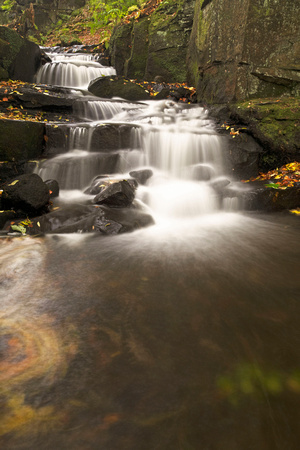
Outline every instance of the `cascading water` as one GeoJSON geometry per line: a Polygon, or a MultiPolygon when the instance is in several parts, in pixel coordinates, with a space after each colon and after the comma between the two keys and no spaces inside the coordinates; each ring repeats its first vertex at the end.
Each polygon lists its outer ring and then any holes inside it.
{"type": "MultiPolygon", "coordinates": [[[[0,251],[0,388],[3,410],[0,426],[0,447],[6,449],[33,450],[97,449],[144,450],[189,449],[194,450],[299,449],[299,394],[300,390],[299,319],[300,315],[298,263],[300,250],[298,228],[284,216],[271,217],[226,212],[229,201],[222,204],[214,187],[223,174],[223,142],[203,108],[165,101],[136,103],[103,100],[87,95],[85,99],[81,92],[74,108],[79,119],[79,124],[62,125],[66,151],[43,163],[39,172],[43,179],[56,178],[62,188],[57,204],[79,210],[91,199],[84,191],[94,177],[105,174],[110,178],[128,178],[133,169],[152,169],[153,176],[136,190],[137,201],[149,208],[155,219],[155,225],[122,235],[106,236],[90,233],[53,235],[32,239],[27,237],[10,241],[0,251]]],[[[61,73],[68,64],[57,61],[56,73],[61,73]]]]}
{"type": "Polygon", "coordinates": [[[82,88],[86,88],[89,84],[90,81],[99,77],[104,76],[115,75],[116,73],[115,69],[111,67],[107,67],[94,60],[88,55],[69,55],[53,54],[51,53],[52,62],[48,62],[40,68],[36,76],[36,82],[40,84],[44,84],[82,88]]]}

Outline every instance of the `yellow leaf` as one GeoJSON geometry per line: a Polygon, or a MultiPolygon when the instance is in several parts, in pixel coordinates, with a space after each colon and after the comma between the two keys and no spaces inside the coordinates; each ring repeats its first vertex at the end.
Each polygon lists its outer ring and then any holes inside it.
{"type": "Polygon", "coordinates": [[[18,183],[20,181],[18,180],[14,180],[13,182],[8,185],[8,186],[12,186],[18,183]]]}

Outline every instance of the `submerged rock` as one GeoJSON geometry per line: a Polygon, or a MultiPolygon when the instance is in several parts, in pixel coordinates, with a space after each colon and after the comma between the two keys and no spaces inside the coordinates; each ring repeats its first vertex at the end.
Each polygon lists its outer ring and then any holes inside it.
{"type": "Polygon", "coordinates": [[[131,176],[135,179],[136,179],[138,183],[143,184],[145,184],[149,178],[151,178],[153,175],[153,171],[150,169],[143,169],[139,170],[132,171],[128,174],[131,176]]]}
{"type": "Polygon", "coordinates": [[[145,212],[139,204],[133,204],[127,208],[111,208],[103,206],[87,205],[68,205],[38,217],[31,219],[30,224],[26,227],[26,234],[32,235],[48,233],[50,234],[77,233],[91,233],[98,232],[105,235],[125,233],[133,231],[154,224],[152,216],[145,212]]]}
{"type": "Polygon", "coordinates": [[[155,224],[151,215],[148,214],[135,205],[131,206],[133,207],[128,208],[112,209],[105,207],[100,208],[96,219],[95,226],[95,230],[103,234],[117,234],[134,231],[135,230],[155,224]]]}

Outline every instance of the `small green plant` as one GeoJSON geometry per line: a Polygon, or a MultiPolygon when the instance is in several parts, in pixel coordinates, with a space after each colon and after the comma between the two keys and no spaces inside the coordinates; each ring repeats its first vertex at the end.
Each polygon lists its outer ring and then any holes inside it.
{"type": "Polygon", "coordinates": [[[91,17],[92,19],[89,24],[92,34],[99,28],[110,26],[116,26],[120,22],[122,18],[141,7],[142,2],[138,0],[128,0],[120,1],[112,0],[102,1],[94,0],[90,0],[89,4],[89,8],[91,12],[91,17]]]}
{"type": "Polygon", "coordinates": [[[4,11],[11,11],[14,7],[16,5],[16,1],[14,0],[4,0],[3,5],[1,5],[1,9],[4,11]]]}

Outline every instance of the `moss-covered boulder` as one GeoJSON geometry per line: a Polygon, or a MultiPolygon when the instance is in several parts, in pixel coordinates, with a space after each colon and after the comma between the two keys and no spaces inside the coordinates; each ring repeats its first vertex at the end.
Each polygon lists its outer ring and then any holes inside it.
{"type": "Polygon", "coordinates": [[[278,96],[285,93],[292,94],[297,94],[300,88],[299,61],[299,37],[300,19],[297,2],[289,0],[263,0],[215,0],[211,1],[203,0],[196,0],[195,14],[188,55],[188,82],[197,87],[198,100],[204,100],[211,103],[217,103],[261,97],[278,96]]]}
{"type": "Polygon", "coordinates": [[[300,161],[300,103],[299,98],[287,97],[280,98],[258,99],[239,103],[230,106],[230,114],[232,120],[247,126],[248,131],[261,145],[265,152],[261,156],[260,169],[263,170],[278,166],[293,161],[300,161]]]}
{"type": "Polygon", "coordinates": [[[15,161],[19,162],[31,159],[38,158],[42,155],[44,141],[45,127],[44,123],[35,122],[0,119],[0,161],[15,161]]]}
{"type": "Polygon", "coordinates": [[[0,26],[0,81],[9,78],[22,81],[31,82],[34,80],[34,76],[39,67],[40,67],[42,55],[39,46],[34,43],[22,38],[18,33],[6,27],[0,26]]]}
{"type": "Polygon", "coordinates": [[[139,85],[128,80],[122,77],[113,76],[111,77],[104,77],[98,78],[90,83],[88,87],[89,92],[99,97],[103,98],[107,98],[118,97],[131,101],[145,100],[150,99],[149,93],[139,85]]]}
{"type": "Polygon", "coordinates": [[[163,0],[155,11],[151,16],[141,17],[136,21],[128,24],[123,24],[116,28],[111,38],[109,49],[112,64],[116,69],[118,75],[123,75],[129,78],[153,80],[156,76],[160,76],[167,82],[185,82],[187,77],[186,62],[186,58],[189,39],[192,27],[194,6],[195,0],[163,0]]]}

